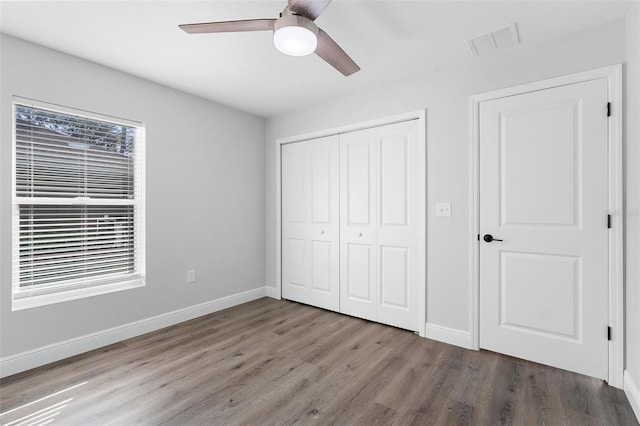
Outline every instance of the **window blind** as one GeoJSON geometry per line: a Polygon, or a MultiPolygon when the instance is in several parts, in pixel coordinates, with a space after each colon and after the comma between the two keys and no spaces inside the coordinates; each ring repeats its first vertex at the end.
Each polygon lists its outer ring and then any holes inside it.
{"type": "Polygon", "coordinates": [[[13,269],[14,301],[33,297],[73,291],[84,288],[106,286],[117,290],[118,284],[142,284],[144,273],[143,242],[142,153],[141,127],[68,112],[15,104],[15,160],[13,218],[13,269]]]}

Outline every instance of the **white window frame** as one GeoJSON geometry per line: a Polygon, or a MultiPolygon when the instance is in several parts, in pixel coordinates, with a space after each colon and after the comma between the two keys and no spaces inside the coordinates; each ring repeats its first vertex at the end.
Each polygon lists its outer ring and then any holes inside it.
{"type": "Polygon", "coordinates": [[[55,104],[14,96],[12,104],[12,266],[12,311],[25,309],[141,287],[146,285],[145,194],[145,128],[143,123],[55,104]],[[23,106],[40,109],[67,115],[71,115],[136,128],[135,151],[135,177],[140,180],[135,186],[134,200],[127,203],[135,206],[135,226],[136,276],[109,281],[105,280],[98,284],[92,283],[84,283],[69,285],[48,285],[43,289],[19,288],[19,255],[20,241],[18,228],[19,214],[19,206],[31,202],[39,204],[66,205],[72,204],[81,205],[98,205],[121,204],[117,201],[106,199],[93,199],[81,198],[62,201],[54,197],[48,198],[40,198],[36,201],[30,201],[16,196],[16,157],[17,153],[16,126],[16,106],[23,106]]]}

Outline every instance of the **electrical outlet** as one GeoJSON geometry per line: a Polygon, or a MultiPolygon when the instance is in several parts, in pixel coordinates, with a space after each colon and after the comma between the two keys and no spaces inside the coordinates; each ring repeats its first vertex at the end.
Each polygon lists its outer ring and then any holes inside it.
{"type": "Polygon", "coordinates": [[[196,279],[195,274],[195,270],[192,269],[187,271],[187,283],[194,283],[196,279]]]}
{"type": "Polygon", "coordinates": [[[452,210],[451,203],[449,202],[443,202],[441,203],[436,203],[436,216],[441,217],[450,217],[452,214],[452,210]]]}

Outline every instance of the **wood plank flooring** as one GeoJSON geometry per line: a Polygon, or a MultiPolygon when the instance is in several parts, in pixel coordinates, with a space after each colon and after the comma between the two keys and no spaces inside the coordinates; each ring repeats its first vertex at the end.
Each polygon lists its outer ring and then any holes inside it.
{"type": "Polygon", "coordinates": [[[484,425],[503,424],[526,425],[638,425],[623,391],[608,386],[600,380],[485,351],[471,351],[418,337],[413,333],[295,303],[264,298],[0,380],[0,424],[20,423],[38,425],[50,424],[73,425],[280,425],[305,424],[375,425],[379,424],[418,425],[484,425]]]}

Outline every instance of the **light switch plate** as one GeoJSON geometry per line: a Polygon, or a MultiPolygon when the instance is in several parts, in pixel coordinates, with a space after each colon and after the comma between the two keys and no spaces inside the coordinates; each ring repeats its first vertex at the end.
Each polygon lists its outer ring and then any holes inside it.
{"type": "Polygon", "coordinates": [[[452,207],[450,202],[442,202],[440,203],[436,203],[436,216],[441,217],[451,217],[452,213],[452,207]]]}

